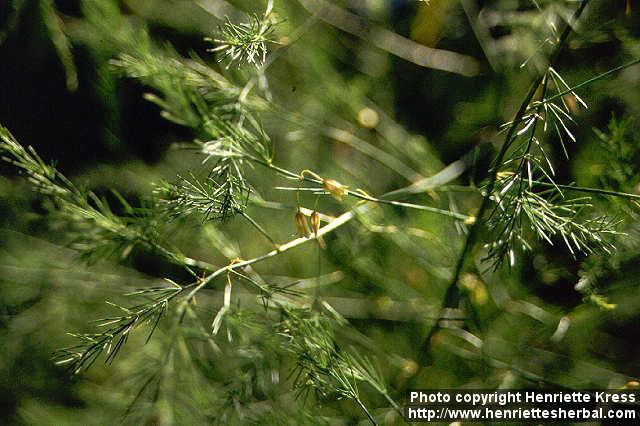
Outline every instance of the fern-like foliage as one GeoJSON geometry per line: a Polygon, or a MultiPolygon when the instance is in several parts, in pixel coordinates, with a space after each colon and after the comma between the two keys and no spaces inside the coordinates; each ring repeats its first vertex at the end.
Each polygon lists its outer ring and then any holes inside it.
{"type": "Polygon", "coordinates": [[[248,22],[237,24],[228,19],[220,27],[216,38],[206,38],[205,40],[217,45],[209,51],[219,53],[219,61],[223,61],[227,62],[227,68],[236,63],[244,63],[252,65],[258,68],[265,62],[268,51],[267,45],[274,42],[272,37],[274,29],[274,25],[271,16],[272,1],[270,2],[265,13],[262,17],[255,15],[250,16],[248,22]]]}
{"type": "Polygon", "coordinates": [[[26,174],[29,180],[39,192],[50,197],[54,202],[61,217],[73,227],[75,236],[74,245],[87,260],[100,259],[115,253],[125,257],[134,245],[141,244],[155,247],[153,227],[147,223],[143,226],[144,216],[139,214],[121,197],[116,194],[122,202],[124,209],[128,210],[129,216],[119,216],[113,213],[107,202],[92,192],[79,189],[53,166],[45,163],[38,155],[32,147],[25,148],[17,142],[7,129],[0,127],[0,153],[3,159],[16,166],[22,173],[26,174]]]}
{"type": "Polygon", "coordinates": [[[205,220],[218,219],[223,220],[245,209],[250,190],[243,183],[238,181],[232,176],[225,179],[221,185],[212,176],[204,180],[199,180],[194,177],[190,179],[181,178],[177,184],[165,182],[158,186],[156,192],[160,204],[170,217],[175,218],[196,214],[202,215],[205,220]]]}
{"type": "MultiPolygon", "coordinates": [[[[136,80],[147,88],[146,99],[159,107],[164,118],[189,130],[188,142],[179,145],[195,152],[198,160],[172,181],[158,183],[149,201],[136,208],[115,192],[117,205],[90,191],[81,190],[33,150],[20,145],[6,129],[0,127],[0,155],[24,173],[42,195],[51,200],[60,216],[74,229],[74,245],[91,261],[115,254],[125,258],[134,247],[150,250],[192,273],[183,283],[149,287],[126,295],[137,300],[125,305],[110,304],[120,312],[96,321],[97,332],[73,334],[77,343],[57,351],[56,362],[80,374],[102,357],[110,364],[137,328],[148,327],[148,341],[165,316],[173,319],[166,355],[141,373],[153,372],[138,395],[152,388],[154,404],[162,390],[163,370],[177,354],[191,360],[204,381],[216,382],[220,359],[232,360],[234,378],[215,383],[220,395],[213,410],[223,420],[257,418],[256,412],[245,418],[241,406],[255,403],[256,395],[275,400],[280,368],[293,366],[288,383],[296,395],[349,400],[358,405],[372,423],[376,424],[362,389],[370,387],[385,398],[387,407],[400,411],[372,357],[360,356],[342,337],[348,323],[315,289],[313,296],[306,291],[312,286],[320,287],[321,276],[304,286],[288,278],[279,286],[273,276],[263,276],[252,267],[259,262],[266,261],[313,239],[332,250],[334,263],[364,277],[387,281],[390,277],[349,238],[353,259],[345,260],[344,251],[321,238],[354,218],[368,230],[381,235],[396,234],[390,239],[419,262],[425,253],[410,237],[419,237],[441,248],[447,243],[429,230],[382,224],[388,218],[382,208],[374,212],[373,204],[447,216],[463,232],[472,227],[451,285],[454,289],[464,268],[464,258],[474,245],[473,230],[485,224],[491,237],[485,246],[487,258],[495,268],[507,260],[514,266],[518,250],[533,250],[536,241],[548,244],[564,243],[571,254],[603,252],[610,253],[617,238],[617,220],[598,214],[591,197],[571,195],[576,187],[556,181],[556,152],[568,153],[567,144],[576,142],[573,116],[587,104],[545,59],[540,79],[523,102],[515,120],[504,125],[509,135],[483,189],[482,207],[476,217],[468,202],[449,202],[450,210],[412,203],[390,197],[439,190],[465,172],[443,169],[444,181],[434,175],[377,198],[349,182],[343,184],[309,170],[298,172],[274,165],[273,143],[262,126],[262,112],[275,110],[252,83],[267,76],[269,44],[273,42],[272,0],[263,16],[253,15],[242,25],[225,20],[215,38],[207,39],[217,46],[212,49],[227,66],[249,64],[248,74],[218,72],[195,54],[185,57],[169,46],[154,42],[144,27],[121,16],[116,2],[85,0],[85,17],[100,39],[113,47],[111,64],[123,77],[136,80]],[[247,213],[250,196],[263,183],[250,178],[254,165],[298,184],[275,189],[295,193],[295,201],[262,201],[265,206],[290,212],[291,226],[297,225],[300,235],[280,245],[247,213]],[[161,243],[165,219],[181,219],[194,215],[203,219],[196,232],[209,238],[227,259],[219,266],[187,258],[174,248],[161,243]],[[246,219],[274,245],[252,258],[241,259],[241,249],[230,248],[217,233],[225,227],[223,221],[238,215],[246,219]],[[321,197],[327,197],[341,212],[321,213],[321,197]],[[313,210],[301,206],[302,197],[313,197],[316,205],[313,210]],[[257,305],[256,313],[244,308],[245,299],[257,305]]],[[[393,170],[409,180],[422,178],[390,154],[344,131],[342,141],[384,164],[392,158],[393,170]]],[[[601,141],[625,163],[615,169],[620,182],[630,180],[635,152],[623,151],[622,132],[613,127],[608,134],[599,133],[601,141]]],[[[369,108],[375,115],[382,141],[390,135],[388,119],[369,108]]],[[[440,280],[450,277],[449,266],[423,263],[440,280]]],[[[558,38],[555,14],[542,45],[554,44],[558,38]]],[[[469,343],[481,349],[482,339],[464,331],[469,343]]],[[[484,284],[475,275],[468,287],[484,290],[484,284]]],[[[553,2],[544,1],[538,11],[556,10],[553,2]]],[[[594,293],[594,301],[605,307],[611,305],[594,293]]],[[[422,296],[417,285],[410,290],[417,300],[422,296]]],[[[397,287],[395,296],[404,297],[405,287],[397,287]]],[[[405,308],[411,301],[405,299],[397,303],[405,308]]],[[[386,295],[375,302],[386,305],[386,295]]],[[[584,192],[598,192],[593,188],[580,188],[584,192]]],[[[477,187],[464,189],[476,195],[477,187]]],[[[389,282],[403,284],[398,277],[389,282]]]]}
{"type": "Polygon", "coordinates": [[[287,347],[296,360],[296,368],[291,372],[294,382],[294,386],[303,397],[313,391],[319,398],[336,397],[340,399],[347,399],[355,401],[369,418],[375,423],[372,416],[361,399],[358,387],[359,382],[367,383],[391,401],[393,406],[397,409],[397,405],[389,397],[384,381],[368,359],[352,355],[337,344],[335,337],[335,327],[341,324],[345,325],[344,319],[332,317],[330,313],[324,313],[297,309],[283,308],[283,319],[278,326],[279,334],[287,339],[287,347]]]}
{"type": "Polygon", "coordinates": [[[168,310],[169,302],[183,291],[182,287],[170,281],[172,285],[167,287],[149,288],[126,294],[126,296],[140,296],[146,298],[145,302],[130,307],[126,307],[109,303],[124,313],[118,316],[108,317],[96,320],[97,326],[101,331],[97,333],[83,334],[70,334],[80,342],[73,346],[60,349],[54,356],[57,364],[68,366],[73,373],[77,374],[91,367],[102,354],[106,354],[105,362],[111,363],[128,340],[134,329],[144,325],[150,326],[147,341],[151,338],[159,322],[168,310]]]}
{"type": "Polygon", "coordinates": [[[180,209],[192,214],[194,203],[203,203],[203,196],[209,198],[208,206],[204,208],[206,217],[224,219],[244,210],[251,187],[243,176],[247,159],[270,163],[272,159],[272,144],[254,114],[266,108],[266,102],[256,97],[242,96],[240,89],[224,77],[205,65],[197,58],[183,59],[170,48],[161,48],[153,44],[144,31],[135,36],[143,46],[120,54],[112,63],[127,76],[138,80],[154,90],[144,97],[161,108],[163,117],[175,123],[193,129],[195,139],[188,147],[199,151],[204,157],[204,161],[216,163],[204,182],[194,182],[190,185],[182,179],[177,183],[165,187],[156,193],[164,198],[163,202],[176,215],[180,209]]]}
{"type": "Polygon", "coordinates": [[[597,251],[610,252],[613,248],[611,236],[615,234],[618,221],[589,212],[591,205],[589,196],[573,197],[561,190],[555,180],[550,133],[554,131],[563,154],[568,158],[566,142],[576,142],[576,138],[570,129],[574,122],[572,115],[580,107],[587,108],[586,104],[571,88],[554,68],[549,66],[543,78],[540,88],[541,96],[539,100],[532,100],[519,122],[505,123],[504,128],[518,127],[512,139],[505,142],[509,147],[508,155],[501,164],[495,165],[496,175],[495,188],[490,198],[495,204],[487,222],[493,241],[486,245],[488,252],[486,258],[495,268],[508,259],[510,265],[515,265],[516,249],[531,250],[530,238],[532,234],[540,241],[551,244],[558,240],[562,241],[573,255],[597,251]]]}

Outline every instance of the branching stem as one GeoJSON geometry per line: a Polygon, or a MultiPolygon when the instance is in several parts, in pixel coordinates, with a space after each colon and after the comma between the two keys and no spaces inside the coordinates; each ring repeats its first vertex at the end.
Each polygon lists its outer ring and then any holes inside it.
{"type": "Polygon", "coordinates": [[[544,103],[548,103],[554,100],[563,96],[574,92],[578,89],[589,85],[595,82],[611,75],[619,71],[640,63],[640,58],[637,58],[627,63],[614,68],[608,71],[591,78],[585,81],[563,91],[548,98],[543,101],[544,103]]]}
{"type": "Polygon", "coordinates": [[[187,295],[187,301],[192,300],[195,295],[203,288],[213,281],[217,277],[226,272],[242,268],[262,261],[276,256],[298,246],[322,236],[330,232],[343,225],[355,217],[355,214],[352,210],[344,213],[325,226],[319,229],[317,233],[312,234],[308,237],[300,237],[290,241],[267,253],[251,259],[234,263],[218,269],[201,280],[199,284],[187,295]]]}
{"type": "MultiPolygon", "coordinates": [[[[361,190],[352,191],[346,188],[344,190],[345,195],[353,196],[362,200],[372,202],[425,211],[443,215],[472,223],[475,217],[433,207],[404,202],[385,199],[385,197],[402,190],[402,189],[390,192],[379,197],[372,196],[361,190]]],[[[292,179],[301,180],[319,184],[323,184],[323,180],[318,177],[311,176],[307,173],[301,175],[275,165],[256,158],[249,158],[253,161],[264,166],[272,169],[286,177],[292,179]]],[[[321,192],[326,190],[320,188],[309,188],[312,190],[321,192]]],[[[293,189],[299,190],[297,187],[293,189]]]]}
{"type": "Polygon", "coordinates": [[[538,185],[550,187],[556,187],[567,190],[579,192],[592,193],[601,195],[612,196],[629,199],[640,200],[640,194],[634,194],[610,190],[598,188],[577,186],[571,185],[567,185],[552,183],[545,182],[534,180],[532,182],[538,185]]]}
{"type": "Polygon", "coordinates": [[[277,249],[278,245],[274,239],[269,235],[265,229],[252,218],[244,212],[242,212],[244,211],[240,212],[241,216],[243,217],[266,238],[267,238],[277,249]]]}
{"type": "MultiPolygon", "coordinates": [[[[488,184],[474,223],[471,227],[456,265],[452,279],[445,292],[443,309],[456,307],[459,303],[459,290],[457,284],[469,254],[476,240],[482,225],[482,219],[490,204],[490,198],[496,185],[499,168],[503,161],[505,156],[515,137],[518,125],[528,108],[539,87],[545,78],[544,71],[537,78],[530,88],[515,117],[510,126],[502,146],[494,161],[488,184]]],[[[553,65],[561,52],[571,32],[573,23],[577,21],[590,0],[583,0],[578,7],[573,16],[572,22],[567,24],[550,59],[549,66],[553,65]]],[[[437,321],[426,336],[424,347],[426,353],[432,337],[439,328],[439,321],[437,321]]]]}
{"type": "Polygon", "coordinates": [[[375,420],[372,415],[366,407],[361,401],[359,398],[355,398],[356,403],[357,403],[364,413],[365,413],[372,425],[377,426],[377,422],[375,420]]]}

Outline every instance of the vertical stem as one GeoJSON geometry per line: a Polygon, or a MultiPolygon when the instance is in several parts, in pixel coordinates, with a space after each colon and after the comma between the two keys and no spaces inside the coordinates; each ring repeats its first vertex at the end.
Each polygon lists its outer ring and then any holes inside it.
{"type": "Polygon", "coordinates": [[[356,397],[355,400],[356,402],[360,407],[366,415],[371,423],[373,424],[371,425],[377,426],[377,423],[370,412],[368,410],[364,404],[362,403],[360,399],[356,397]]]}
{"type": "MultiPolygon", "coordinates": [[[[505,156],[515,137],[518,126],[537,90],[544,78],[544,73],[541,73],[530,88],[515,117],[508,131],[502,146],[494,161],[489,181],[486,188],[486,192],[476,216],[476,220],[471,227],[460,255],[456,264],[453,277],[446,290],[442,309],[458,307],[460,299],[460,294],[457,284],[467,259],[480,231],[482,219],[490,204],[490,198],[495,188],[499,168],[505,156]]],[[[572,24],[576,22],[590,0],[583,0],[573,15],[572,22],[567,24],[549,61],[549,67],[556,61],[563,48],[572,29],[572,24]]],[[[438,319],[427,335],[424,345],[424,354],[427,352],[431,339],[439,327],[439,321],[438,319]]]]}

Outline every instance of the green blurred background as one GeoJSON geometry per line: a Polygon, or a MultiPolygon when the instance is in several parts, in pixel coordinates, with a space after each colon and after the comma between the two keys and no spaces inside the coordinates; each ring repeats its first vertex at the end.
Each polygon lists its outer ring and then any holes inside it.
{"type": "MultiPolygon", "coordinates": [[[[502,139],[498,127],[510,119],[524,97],[546,47],[538,50],[552,16],[568,17],[576,2],[531,2],[523,0],[461,1],[344,0],[329,2],[338,9],[322,9],[323,1],[276,1],[274,10],[280,21],[275,34],[283,50],[267,71],[269,97],[278,108],[268,109],[260,117],[275,146],[276,162],[296,171],[310,169],[373,194],[381,194],[433,174],[464,155],[474,161],[457,181],[458,185],[479,185],[502,139]],[[420,45],[455,52],[467,67],[462,74],[424,67],[395,55],[394,48],[420,45]],[[526,68],[519,65],[533,55],[526,68]]],[[[615,255],[572,257],[562,245],[537,245],[509,270],[469,272],[461,280],[482,325],[481,335],[442,330],[424,354],[423,340],[432,326],[465,235],[460,226],[443,217],[386,206],[326,237],[328,249],[321,252],[311,244],[255,267],[275,282],[323,279],[319,292],[357,330],[347,340],[378,362],[395,399],[402,402],[407,388],[520,387],[619,388],[640,376],[640,266],[638,206],[625,201],[593,199],[597,208],[622,221],[615,255]]],[[[176,378],[146,416],[123,416],[143,381],[145,368],[163,362],[162,351],[171,334],[163,329],[145,346],[143,336],[135,336],[112,365],[98,364],[77,378],[51,362],[52,352],[72,341],[66,332],[91,330],[90,320],[109,315],[107,300],[119,302],[126,291],[157,284],[162,279],[189,280],[182,271],[141,250],[120,262],[117,256],[87,264],[79,259],[64,223],[58,221],[47,200],[34,192],[12,167],[2,163],[0,179],[0,424],[146,424],[266,423],[267,415],[251,406],[265,401],[274,417],[298,423],[299,406],[335,425],[362,421],[357,407],[346,401],[305,401],[290,396],[285,362],[279,362],[281,380],[262,389],[250,357],[245,361],[231,342],[206,375],[188,375],[175,360],[176,378]],[[232,388],[239,377],[246,377],[243,387],[232,388]],[[242,417],[240,406],[253,414],[242,417]]],[[[142,98],[151,89],[119,74],[109,62],[122,51],[107,35],[123,26],[146,27],[156,44],[170,44],[182,56],[196,55],[240,86],[250,78],[252,70],[219,65],[203,37],[213,36],[225,16],[242,22],[247,12],[263,13],[264,2],[208,0],[123,0],[115,3],[120,15],[100,22],[89,16],[96,0],[10,0],[0,3],[0,120],[23,145],[31,145],[75,182],[107,197],[113,187],[130,200],[148,197],[160,179],[174,180],[177,174],[207,174],[200,157],[175,146],[194,137],[189,131],[162,118],[158,107],[142,98]]],[[[568,145],[569,163],[551,137],[559,180],[638,194],[640,70],[636,65],[597,82],[580,92],[590,107],[575,114],[577,143],[568,145]]],[[[640,56],[640,6],[593,0],[555,68],[573,85],[640,56]]],[[[238,218],[222,223],[193,220],[169,224],[166,238],[188,255],[221,266],[234,257],[251,258],[271,248],[238,218]]],[[[292,240],[296,231],[292,213],[250,205],[249,210],[278,241],[292,240]]],[[[467,212],[477,208],[479,196],[465,191],[418,194],[410,201],[467,212]]],[[[290,183],[256,168],[249,176],[261,198],[295,205],[294,194],[273,189],[290,183]]],[[[200,299],[198,310],[207,324],[222,303],[221,286],[200,299]]],[[[362,390],[365,399],[389,423],[401,422],[369,388],[362,390]]],[[[336,217],[345,208],[339,202],[323,198],[318,209],[336,217]]],[[[249,311],[260,308],[248,295],[242,302],[249,311]]],[[[300,203],[313,209],[315,198],[302,194],[300,203]]]]}

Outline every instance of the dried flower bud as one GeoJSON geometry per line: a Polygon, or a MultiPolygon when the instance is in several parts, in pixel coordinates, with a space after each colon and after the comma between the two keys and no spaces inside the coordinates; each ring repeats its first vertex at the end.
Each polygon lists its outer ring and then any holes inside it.
{"type": "Polygon", "coordinates": [[[324,249],[326,248],[326,244],[323,239],[322,236],[318,236],[318,232],[320,228],[320,216],[318,212],[314,210],[310,217],[311,225],[315,236],[321,248],[324,249]]]}
{"type": "Polygon", "coordinates": [[[297,232],[299,236],[304,237],[309,237],[310,233],[310,232],[305,215],[300,211],[298,211],[295,216],[295,220],[297,232]]]}
{"type": "Polygon", "coordinates": [[[318,231],[320,226],[320,217],[318,212],[317,211],[313,211],[310,217],[310,220],[312,228],[314,233],[317,234],[318,231]]]}
{"type": "Polygon", "coordinates": [[[337,181],[332,179],[323,179],[323,187],[333,195],[333,197],[340,201],[341,201],[343,197],[347,192],[347,187],[343,185],[337,181]]]}

